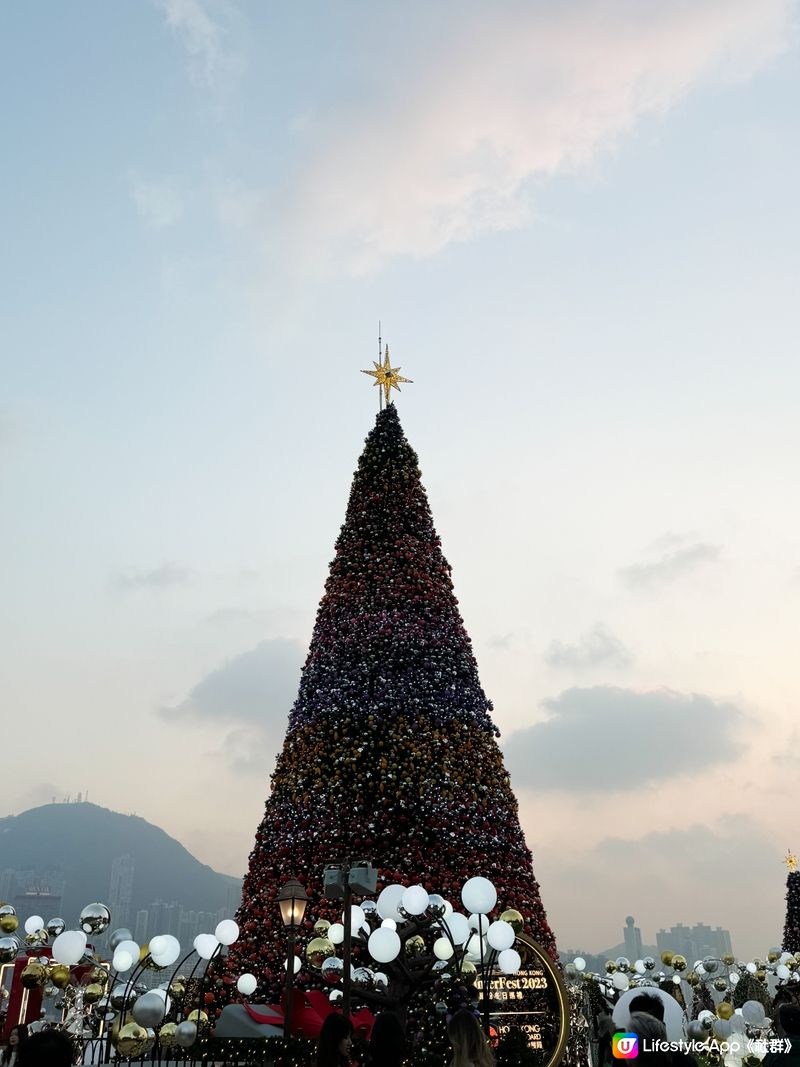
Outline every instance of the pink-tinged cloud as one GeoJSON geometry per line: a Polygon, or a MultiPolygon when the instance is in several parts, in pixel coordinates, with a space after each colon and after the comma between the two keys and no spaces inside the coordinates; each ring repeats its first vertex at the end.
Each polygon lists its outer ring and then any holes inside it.
{"type": "Polygon", "coordinates": [[[356,272],[372,270],[389,256],[429,256],[453,241],[469,239],[483,232],[518,227],[531,219],[531,182],[584,168],[645,116],[665,112],[701,83],[748,78],[789,44],[793,7],[791,0],[684,0],[658,5],[632,0],[594,0],[559,4],[510,4],[454,9],[452,18],[438,22],[443,36],[439,48],[426,41],[424,54],[393,54],[388,44],[385,77],[355,103],[321,112],[313,137],[314,153],[294,185],[293,242],[304,265],[330,263],[356,272]]]}

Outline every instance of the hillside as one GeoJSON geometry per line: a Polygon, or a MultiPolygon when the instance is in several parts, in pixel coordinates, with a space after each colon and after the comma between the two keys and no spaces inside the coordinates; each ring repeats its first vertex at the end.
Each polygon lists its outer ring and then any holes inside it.
{"type": "Polygon", "coordinates": [[[75,922],[82,905],[97,900],[108,903],[111,865],[114,859],[125,854],[132,856],[135,864],[132,892],[132,914],[158,900],[181,902],[188,909],[214,911],[229,904],[230,889],[241,885],[238,879],[217,872],[197,860],[183,846],[160,829],[137,816],[125,815],[88,803],[44,805],[0,820],[0,869],[33,870],[45,877],[48,871],[63,873],[64,891],[61,912],[68,924],[75,922]]]}

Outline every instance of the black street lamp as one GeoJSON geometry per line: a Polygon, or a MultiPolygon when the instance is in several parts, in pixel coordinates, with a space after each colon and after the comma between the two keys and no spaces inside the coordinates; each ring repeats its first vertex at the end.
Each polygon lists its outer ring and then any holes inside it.
{"type": "Polygon", "coordinates": [[[295,954],[295,931],[303,919],[308,901],[306,890],[297,879],[292,878],[278,891],[277,898],[283,922],[288,929],[286,1000],[284,1020],[284,1037],[289,1038],[291,1031],[291,1021],[293,993],[295,954]]]}

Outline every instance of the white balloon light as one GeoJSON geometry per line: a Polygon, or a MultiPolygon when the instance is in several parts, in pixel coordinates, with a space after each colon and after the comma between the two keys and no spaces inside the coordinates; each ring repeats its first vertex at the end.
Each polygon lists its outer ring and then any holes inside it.
{"type": "Polygon", "coordinates": [[[154,963],[160,967],[168,967],[175,963],[180,955],[181,949],[180,943],[177,938],[172,935],[166,934],[150,941],[150,953],[154,963]],[[158,952],[153,947],[153,940],[158,941],[158,952]]]}
{"type": "Polygon", "coordinates": [[[392,919],[388,918],[381,921],[381,927],[388,928],[396,931],[397,923],[392,919]]]}
{"type": "Polygon", "coordinates": [[[344,926],[340,923],[334,923],[329,928],[327,934],[329,940],[335,945],[343,943],[344,939],[344,926]]]}
{"type": "Polygon", "coordinates": [[[485,935],[490,924],[489,920],[485,914],[473,913],[468,918],[469,925],[471,930],[479,931],[481,935],[485,935]]]}
{"type": "Polygon", "coordinates": [[[752,1025],[757,1025],[761,1023],[765,1016],[764,1009],[760,1002],[753,1000],[747,1000],[742,1006],[742,1013],[744,1020],[752,1025]]]}
{"type": "MultiPolygon", "coordinates": [[[[296,974],[300,971],[302,965],[302,961],[298,956],[294,956],[293,973],[296,974]]],[[[288,959],[283,962],[284,969],[288,971],[288,959]]]]}
{"type": "Polygon", "coordinates": [[[521,965],[521,957],[515,949],[511,948],[500,952],[498,959],[498,965],[504,974],[512,974],[517,972],[521,965]]]}
{"type": "Polygon", "coordinates": [[[637,974],[642,975],[646,973],[646,968],[642,959],[637,959],[634,964],[634,968],[637,974]]]}
{"type": "Polygon", "coordinates": [[[630,981],[627,974],[623,972],[617,971],[612,975],[612,984],[614,988],[620,991],[626,990],[629,987],[630,981]]]}
{"type": "Polygon", "coordinates": [[[477,962],[482,958],[483,944],[483,940],[478,933],[472,933],[464,946],[466,958],[471,962],[477,962]]]}
{"type": "Polygon", "coordinates": [[[401,903],[406,888],[401,885],[395,883],[384,888],[379,895],[376,903],[378,912],[382,919],[390,918],[398,922],[403,921],[403,917],[399,912],[398,907],[401,903]]]}
{"type": "Polygon", "coordinates": [[[220,944],[227,946],[231,945],[238,939],[239,933],[239,928],[236,922],[230,919],[225,919],[218,924],[215,930],[215,935],[220,944]]]}
{"type": "Polygon", "coordinates": [[[503,920],[499,920],[494,922],[488,927],[487,938],[490,947],[499,952],[513,947],[516,937],[512,926],[503,920]]]}
{"type": "Polygon", "coordinates": [[[784,980],[788,980],[791,974],[789,968],[784,964],[779,964],[776,969],[776,974],[779,979],[784,980]]]}
{"type": "Polygon", "coordinates": [[[130,970],[133,965],[134,960],[130,953],[124,950],[118,949],[114,952],[112,963],[112,967],[114,971],[123,974],[130,970]]]}
{"type": "Polygon", "coordinates": [[[44,928],[44,921],[42,917],[37,915],[34,915],[25,920],[24,927],[26,934],[33,934],[44,928]]]}
{"type": "Polygon", "coordinates": [[[467,918],[462,914],[454,912],[450,917],[445,920],[453,940],[456,945],[463,945],[467,940],[471,932],[467,918]]]}
{"type": "Polygon", "coordinates": [[[409,914],[414,916],[423,914],[426,910],[429,904],[429,895],[422,885],[414,885],[405,890],[401,899],[402,908],[409,914]]]}
{"type": "Polygon", "coordinates": [[[207,933],[202,933],[197,935],[193,942],[194,948],[198,955],[203,959],[210,960],[219,946],[219,942],[214,935],[207,933]]]}
{"type": "Polygon", "coordinates": [[[249,996],[253,994],[257,987],[257,979],[252,973],[245,973],[240,975],[237,981],[237,988],[240,993],[245,996],[249,996]]]}
{"type": "Polygon", "coordinates": [[[467,880],[462,889],[462,903],[468,912],[487,914],[494,908],[497,902],[497,892],[492,882],[483,877],[477,876],[467,880]]]}
{"type": "Polygon", "coordinates": [[[74,930],[68,930],[57,936],[52,945],[52,957],[59,963],[69,966],[77,964],[84,955],[87,941],[86,936],[82,931],[74,930]]]}
{"type": "Polygon", "coordinates": [[[452,915],[454,910],[452,903],[448,900],[445,899],[444,904],[444,917],[445,919],[452,915]]]}
{"type": "Polygon", "coordinates": [[[396,931],[381,927],[374,931],[370,936],[368,943],[368,948],[371,956],[377,963],[388,963],[397,958],[401,949],[401,941],[396,931]]]}
{"type": "Polygon", "coordinates": [[[120,951],[130,956],[132,961],[132,965],[139,963],[141,949],[138,943],[131,939],[126,939],[118,943],[115,950],[115,954],[120,951]]]}
{"type": "MultiPolygon", "coordinates": [[[[351,931],[359,931],[366,922],[366,915],[361,907],[357,905],[351,905],[351,931]]],[[[343,912],[342,919],[342,924],[344,924],[345,916],[343,912]]]]}
{"type": "Polygon", "coordinates": [[[580,971],[584,971],[586,967],[586,960],[582,957],[576,957],[573,962],[576,970],[580,971]]]}
{"type": "Polygon", "coordinates": [[[153,958],[163,952],[166,945],[166,943],[164,935],[158,935],[151,938],[148,945],[149,953],[153,958]]]}
{"type": "Polygon", "coordinates": [[[454,952],[453,946],[446,937],[441,937],[436,940],[433,945],[433,951],[438,960],[448,960],[453,956],[454,952]]]}

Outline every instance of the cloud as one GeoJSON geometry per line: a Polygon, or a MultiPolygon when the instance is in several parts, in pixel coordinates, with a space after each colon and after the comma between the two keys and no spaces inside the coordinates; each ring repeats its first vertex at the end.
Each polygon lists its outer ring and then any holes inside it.
{"type": "Polygon", "coordinates": [[[228,720],[242,724],[262,724],[279,716],[285,721],[297,694],[305,650],[298,642],[282,638],[262,641],[252,649],[237,656],[211,672],[193,687],[186,699],[176,706],[162,708],[163,717],[174,719],[191,717],[212,720],[228,720]]]}
{"type": "Polygon", "coordinates": [[[603,623],[597,623],[594,627],[583,634],[575,644],[566,644],[557,639],[552,642],[543,656],[548,665],[556,669],[582,670],[600,666],[623,668],[629,666],[633,661],[632,653],[628,649],[603,623]]]}
{"type": "Polygon", "coordinates": [[[162,590],[177,586],[184,586],[188,584],[191,578],[191,572],[186,568],[172,562],[166,562],[151,570],[143,570],[132,568],[114,577],[114,584],[123,591],[142,589],[162,590]]]}
{"type": "Polygon", "coordinates": [[[664,114],[697,85],[749,77],[788,44],[793,14],[793,0],[684,0],[660,5],[631,0],[589,0],[567,4],[462,5],[456,18],[431,20],[430,32],[400,43],[387,61],[392,73],[346,104],[330,105],[314,129],[308,163],[292,184],[296,197],[292,213],[305,266],[321,259],[359,273],[377,268],[388,256],[430,256],[454,241],[468,240],[481,233],[521,227],[531,221],[533,182],[584,170],[646,116],[664,114]]]}
{"type": "Polygon", "coordinates": [[[185,208],[183,196],[180,192],[174,179],[147,180],[135,175],[130,178],[130,192],[135,205],[146,226],[153,229],[163,229],[175,224],[183,217],[185,208]]]}
{"type": "Polygon", "coordinates": [[[618,576],[624,584],[633,589],[644,589],[674,581],[694,571],[705,564],[717,562],[721,553],[721,546],[698,542],[663,554],[659,559],[649,563],[631,565],[618,570],[618,576]]]}
{"type": "Polygon", "coordinates": [[[718,702],[700,693],[683,694],[667,689],[639,692],[607,685],[585,688],[571,688],[543,704],[550,714],[546,720],[510,734],[505,743],[506,762],[515,786],[542,789],[560,789],[588,793],[608,790],[610,782],[623,792],[734,758],[742,750],[737,735],[746,718],[734,704],[718,702]]]}
{"type": "Polygon", "coordinates": [[[186,720],[228,722],[235,726],[223,738],[220,753],[231,769],[238,773],[265,775],[270,772],[288,725],[288,716],[297,694],[304,655],[303,645],[283,637],[264,641],[212,671],[192,688],[186,699],[177,705],[161,708],[159,714],[166,719],[176,721],[186,720]]]}
{"type": "Polygon", "coordinates": [[[155,0],[164,14],[166,23],[188,52],[190,76],[196,84],[208,87],[217,87],[232,74],[240,73],[243,66],[242,56],[232,48],[232,24],[238,14],[237,9],[227,0],[155,0]]]}
{"type": "Polygon", "coordinates": [[[540,849],[539,858],[550,868],[550,882],[558,886],[558,901],[552,910],[562,917],[560,943],[578,944],[590,951],[598,951],[620,940],[622,917],[629,910],[635,917],[646,943],[655,943],[657,930],[682,922],[687,925],[703,922],[731,930],[734,951],[744,958],[763,953],[776,941],[776,931],[781,920],[783,885],[779,876],[780,846],[771,838],[771,829],[746,813],[727,812],[711,823],[696,822],[685,827],[654,830],[639,837],[606,836],[585,852],[559,848],[550,853],[540,849]],[[618,901],[619,926],[614,926],[586,900],[586,871],[591,871],[594,901],[618,901]],[[721,888],[735,886],[736,892],[721,892],[721,888]],[[753,900],[759,900],[761,907],[753,909],[753,900]],[[668,886],[667,895],[657,890],[668,886]],[[605,946],[598,940],[606,936],[605,946]]]}

